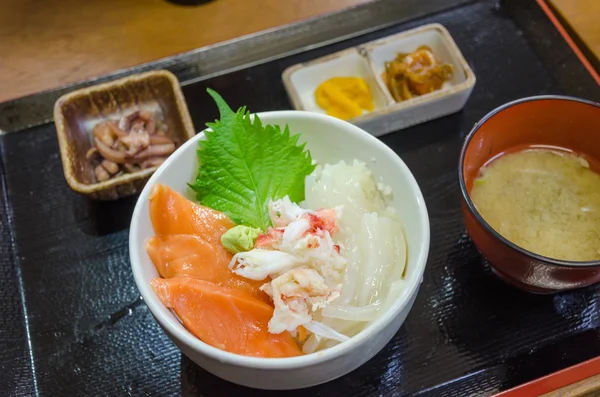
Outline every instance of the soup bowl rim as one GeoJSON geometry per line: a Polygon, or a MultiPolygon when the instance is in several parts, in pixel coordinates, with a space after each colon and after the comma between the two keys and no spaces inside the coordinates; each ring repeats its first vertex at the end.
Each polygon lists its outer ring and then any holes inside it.
{"type": "Polygon", "coordinates": [[[600,260],[586,261],[570,261],[553,258],[537,254],[522,247],[512,242],[504,237],[491,226],[483,217],[476,208],[467,190],[464,172],[464,166],[466,154],[472,139],[483,125],[493,117],[503,111],[511,107],[524,103],[550,99],[577,102],[595,107],[600,109],[600,103],[576,97],[559,95],[540,95],[522,98],[512,101],[499,106],[488,113],[478,122],[474,126],[466,137],[461,150],[458,167],[458,172],[460,188],[462,196],[467,208],[481,226],[489,233],[505,245],[524,255],[537,261],[546,263],[561,267],[580,268],[600,266],[600,260]]]}

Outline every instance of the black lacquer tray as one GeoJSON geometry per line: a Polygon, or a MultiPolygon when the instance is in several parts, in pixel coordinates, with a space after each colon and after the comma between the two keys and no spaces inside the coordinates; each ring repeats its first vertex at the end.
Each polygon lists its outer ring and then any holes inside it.
{"type": "Polygon", "coordinates": [[[458,156],[464,138],[475,122],[495,107],[513,99],[538,94],[567,94],[600,101],[600,90],[532,0],[456,2],[459,6],[341,41],[208,78],[176,67],[185,58],[173,58],[167,66],[179,73],[196,128],[217,117],[217,111],[205,91],[207,86],[216,89],[235,107],[247,104],[252,112],[291,108],[279,75],[290,65],[427,23],[439,22],[448,28],[478,78],[473,94],[462,112],[384,136],[382,140],[400,155],[414,174],[424,194],[431,220],[431,249],[423,283],[416,302],[404,325],[385,349],[359,369],[341,379],[309,389],[289,392],[269,392],[247,389],[222,381],[196,366],[177,349],[160,330],[139,295],[130,270],[127,243],[129,221],[136,197],[110,202],[92,202],[70,191],[63,177],[54,125],[44,120],[55,99],[51,92],[0,105],[0,129],[13,132],[0,136],[1,173],[0,220],[0,395],[214,396],[263,395],[364,396],[486,396],[600,355],[600,285],[551,296],[537,296],[515,290],[497,278],[478,254],[463,229],[457,173],[458,156]]]}

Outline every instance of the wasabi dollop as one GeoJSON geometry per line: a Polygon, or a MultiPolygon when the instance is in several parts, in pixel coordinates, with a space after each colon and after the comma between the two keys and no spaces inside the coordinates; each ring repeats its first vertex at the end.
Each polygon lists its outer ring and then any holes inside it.
{"type": "Polygon", "coordinates": [[[249,227],[241,224],[230,229],[221,236],[221,243],[231,253],[235,254],[252,250],[254,247],[255,242],[258,236],[262,233],[261,229],[249,227]]]}

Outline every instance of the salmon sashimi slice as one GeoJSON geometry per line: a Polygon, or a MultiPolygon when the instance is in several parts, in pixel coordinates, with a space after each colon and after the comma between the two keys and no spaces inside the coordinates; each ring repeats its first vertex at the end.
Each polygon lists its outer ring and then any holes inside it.
{"type": "MultiPolygon", "coordinates": [[[[193,235],[178,234],[176,235],[158,235],[151,238],[147,244],[147,251],[157,270],[161,276],[167,278],[172,277],[177,274],[177,269],[169,266],[170,263],[179,259],[194,256],[198,256],[197,268],[190,269],[184,268],[179,270],[197,272],[199,276],[204,271],[212,274],[211,268],[219,268],[227,270],[232,257],[222,246],[214,245],[210,244],[199,236],[193,235]]],[[[207,277],[214,278],[211,274],[207,274],[207,277]]]]}
{"type": "Polygon", "coordinates": [[[220,237],[229,229],[235,225],[226,214],[190,201],[182,195],[168,187],[157,183],[153,188],[149,198],[150,202],[150,215],[155,234],[159,235],[182,234],[188,234],[200,236],[205,240],[212,244],[220,244],[220,237]]]}
{"type": "Polygon", "coordinates": [[[264,282],[246,279],[232,272],[228,266],[233,256],[220,244],[212,245],[199,236],[179,234],[180,235],[162,235],[152,237],[147,243],[147,252],[154,265],[161,277],[168,278],[184,275],[225,286],[236,288],[264,301],[269,302],[269,296],[259,289],[264,282]]]}
{"type": "Polygon", "coordinates": [[[271,358],[291,357],[301,355],[301,350],[288,331],[278,334],[268,333],[268,323],[273,314],[273,308],[264,302],[244,292],[205,281],[186,277],[176,277],[167,279],[158,278],[151,280],[151,286],[163,304],[173,309],[189,331],[207,344],[229,352],[249,356],[271,358]]]}

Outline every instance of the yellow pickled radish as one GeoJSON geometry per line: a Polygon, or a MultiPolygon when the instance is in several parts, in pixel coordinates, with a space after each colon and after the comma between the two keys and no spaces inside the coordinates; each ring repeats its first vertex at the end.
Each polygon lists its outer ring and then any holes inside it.
{"type": "Polygon", "coordinates": [[[320,84],[315,91],[315,98],[318,105],[327,112],[327,114],[344,120],[348,120],[363,114],[363,110],[368,111],[373,110],[374,106],[372,96],[369,88],[367,84],[362,78],[356,77],[334,77],[320,84]]]}

